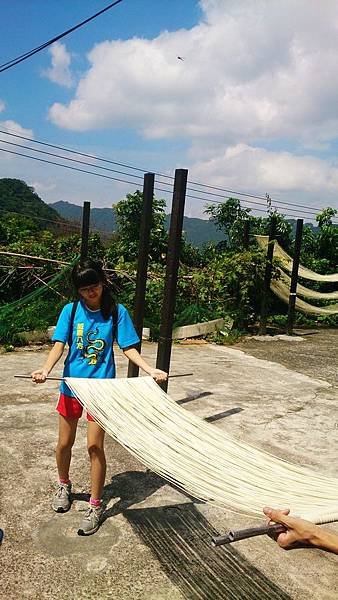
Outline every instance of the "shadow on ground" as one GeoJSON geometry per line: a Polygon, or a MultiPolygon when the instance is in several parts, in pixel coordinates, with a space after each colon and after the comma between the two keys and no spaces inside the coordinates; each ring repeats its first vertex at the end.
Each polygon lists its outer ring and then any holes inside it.
{"type": "Polygon", "coordinates": [[[251,565],[245,557],[233,547],[212,548],[210,539],[218,533],[192,504],[183,504],[174,506],[139,509],[126,509],[123,514],[140,538],[151,550],[174,585],[178,587],[183,595],[190,600],[237,600],[241,598],[248,600],[292,600],[287,594],[251,565]]]}
{"type": "Polygon", "coordinates": [[[259,571],[233,546],[214,548],[210,545],[212,537],[218,534],[191,502],[175,505],[139,509],[130,507],[143,501],[168,483],[156,474],[135,471],[114,476],[111,483],[104,488],[104,500],[106,504],[113,498],[119,498],[115,505],[106,511],[104,520],[122,513],[144,544],[148,546],[156,557],[165,573],[186,598],[190,600],[219,600],[244,598],[248,600],[291,600],[290,596],[272,582],[259,571]]]}

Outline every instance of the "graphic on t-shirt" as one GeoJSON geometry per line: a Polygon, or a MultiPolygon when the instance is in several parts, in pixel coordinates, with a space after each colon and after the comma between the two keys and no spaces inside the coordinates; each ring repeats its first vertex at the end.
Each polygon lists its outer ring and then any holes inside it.
{"type": "MultiPolygon", "coordinates": [[[[106,379],[115,377],[115,367],[113,347],[113,318],[105,319],[100,311],[89,311],[81,299],[77,306],[72,328],[70,326],[73,303],[68,304],[62,309],[52,340],[66,344],[70,338],[71,333],[72,341],[63,372],[64,377],[73,377],[106,379]]],[[[116,332],[116,342],[122,350],[137,344],[139,340],[131,319],[127,310],[123,305],[118,304],[118,324],[116,332]]],[[[63,379],[60,386],[60,391],[66,395],[73,396],[72,392],[63,379]]]]}
{"type": "Polygon", "coordinates": [[[95,365],[99,362],[103,362],[103,357],[105,345],[105,341],[101,339],[97,338],[99,331],[96,327],[95,331],[91,331],[87,333],[86,339],[89,345],[84,346],[83,350],[83,354],[84,358],[89,359],[88,365],[95,365]]]}
{"type": "Polygon", "coordinates": [[[82,350],[84,346],[83,341],[84,323],[79,323],[77,324],[76,335],[76,345],[77,349],[82,350]]]}

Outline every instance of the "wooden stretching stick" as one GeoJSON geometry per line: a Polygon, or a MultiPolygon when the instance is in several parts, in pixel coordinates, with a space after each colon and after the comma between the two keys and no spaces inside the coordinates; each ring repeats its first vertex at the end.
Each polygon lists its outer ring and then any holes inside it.
{"type": "MultiPolygon", "coordinates": [[[[194,374],[192,373],[185,373],[183,374],[176,374],[170,375],[167,377],[171,378],[174,378],[191,376],[194,374]]],[[[57,381],[63,381],[64,378],[60,377],[51,377],[47,376],[46,379],[46,380],[57,381]]],[[[18,375],[14,375],[15,378],[32,379],[30,375],[16,374],[18,375]]]]}
{"type": "Polygon", "coordinates": [[[212,545],[216,547],[245,539],[252,537],[273,533],[274,534],[285,532],[286,528],[281,524],[278,523],[270,525],[268,524],[262,526],[234,531],[231,531],[226,534],[220,536],[216,536],[212,538],[212,545]]]}

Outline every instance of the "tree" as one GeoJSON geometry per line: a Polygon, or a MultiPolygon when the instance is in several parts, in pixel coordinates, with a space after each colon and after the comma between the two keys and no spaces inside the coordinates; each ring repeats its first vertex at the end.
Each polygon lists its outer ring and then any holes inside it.
{"type": "Polygon", "coordinates": [[[320,230],[317,236],[317,254],[319,259],[327,259],[329,269],[333,271],[337,270],[338,258],[338,226],[332,225],[332,218],[338,214],[338,210],[328,207],[316,216],[316,221],[318,222],[320,230]]]}
{"type": "Polygon", "coordinates": [[[316,216],[316,221],[317,221],[320,228],[327,226],[332,226],[332,218],[338,214],[338,212],[335,208],[328,207],[324,209],[317,215],[316,216]]]}
{"type": "MultiPolygon", "coordinates": [[[[137,259],[139,246],[140,226],[143,204],[143,193],[138,190],[133,194],[127,194],[126,199],[122,200],[113,206],[116,215],[117,229],[117,241],[114,254],[122,256],[127,261],[133,261],[137,259]]],[[[165,200],[153,198],[152,219],[149,254],[150,261],[163,263],[166,256],[168,236],[164,225],[165,215],[164,209],[165,205],[165,200]]]]}
{"type": "Polygon", "coordinates": [[[250,221],[251,225],[250,229],[251,233],[261,235],[269,235],[271,224],[271,219],[274,218],[276,225],[276,236],[279,242],[286,251],[290,251],[292,244],[292,232],[293,228],[292,223],[286,219],[284,215],[276,212],[271,212],[268,217],[251,217],[250,221]]]}
{"type": "Polygon", "coordinates": [[[29,186],[23,181],[17,179],[3,178],[0,181],[0,206],[2,210],[11,213],[20,213],[25,216],[37,217],[37,225],[39,229],[50,229],[53,231],[58,231],[57,228],[65,222],[56,211],[46,204],[38,195],[33,188],[29,186]]]}
{"type": "Polygon", "coordinates": [[[220,230],[224,232],[227,238],[227,242],[219,244],[220,249],[227,249],[235,251],[242,247],[243,237],[244,222],[249,220],[251,234],[262,235],[268,235],[270,230],[271,218],[274,218],[276,222],[276,234],[281,244],[286,250],[290,250],[291,240],[292,226],[290,222],[286,220],[285,216],[273,211],[269,211],[269,217],[255,217],[251,215],[251,209],[247,208],[241,208],[240,200],[235,198],[231,198],[220,204],[209,206],[204,212],[212,215],[211,218],[220,230]]]}
{"type": "Polygon", "coordinates": [[[210,205],[204,212],[207,214],[211,215],[210,220],[214,221],[219,230],[224,232],[227,238],[227,243],[221,242],[222,245],[234,250],[241,244],[242,240],[244,221],[248,219],[251,211],[247,208],[241,208],[240,200],[234,198],[230,198],[223,203],[216,205],[210,205]]]}

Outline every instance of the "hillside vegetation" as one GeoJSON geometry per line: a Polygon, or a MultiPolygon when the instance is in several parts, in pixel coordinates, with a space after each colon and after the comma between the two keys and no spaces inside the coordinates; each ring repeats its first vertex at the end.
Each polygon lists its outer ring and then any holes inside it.
{"type": "MultiPolygon", "coordinates": [[[[214,222],[207,219],[194,218],[184,216],[183,228],[187,241],[196,246],[201,247],[206,243],[211,241],[218,242],[224,239],[224,235],[217,227],[214,222]]],[[[91,208],[91,227],[99,231],[106,237],[113,234],[117,231],[117,226],[115,212],[113,208],[91,208]]],[[[82,217],[82,207],[68,202],[59,201],[49,205],[53,208],[65,219],[79,223],[82,217]]],[[[168,230],[170,223],[170,214],[166,214],[164,220],[165,229],[168,230]]]]}
{"type": "MultiPolygon", "coordinates": [[[[0,181],[2,218],[0,228],[0,251],[47,258],[60,263],[0,254],[0,342],[8,345],[20,343],[20,332],[35,329],[44,329],[55,323],[61,307],[74,297],[69,280],[69,268],[64,264],[73,262],[80,253],[81,241],[79,231],[70,235],[66,221],[62,221],[53,209],[44,203],[34,191],[22,181],[6,179],[0,181]],[[50,221],[40,221],[40,214],[63,225],[53,230],[49,228],[50,221]]],[[[248,208],[242,208],[239,200],[233,198],[205,210],[214,228],[218,229],[223,239],[220,243],[210,242],[199,248],[189,242],[184,234],[182,240],[175,317],[175,325],[189,324],[229,315],[234,321],[233,339],[256,323],[259,314],[266,257],[256,244],[253,233],[268,234],[272,217],[276,219],[278,240],[288,253],[293,254],[294,238],[294,226],[279,214],[271,214],[266,218],[253,217],[248,208]],[[244,222],[249,220],[251,234],[249,246],[245,248],[243,236],[244,222]]],[[[89,254],[93,259],[102,261],[108,272],[116,297],[132,311],[134,300],[140,219],[143,202],[142,192],[136,191],[114,205],[116,232],[109,240],[103,240],[98,232],[91,233],[89,241],[89,254]]],[[[164,200],[154,198],[146,299],[145,324],[151,328],[153,339],[158,336],[166,265],[168,236],[164,200]]],[[[317,215],[318,230],[304,226],[301,263],[320,273],[331,273],[337,271],[338,255],[338,227],[332,226],[332,219],[337,212],[329,207],[317,215]]],[[[271,296],[269,310],[270,322],[284,325],[286,318],[287,307],[271,296]]],[[[338,324],[337,317],[320,317],[317,321],[332,325],[338,324]]],[[[315,325],[316,322],[298,313],[296,322],[315,325]]],[[[217,334],[213,339],[219,343],[231,338],[217,334]]],[[[323,291],[331,291],[335,287],[327,284],[323,291]]],[[[278,269],[274,266],[273,276],[278,277],[278,269]]]]}
{"type": "Polygon", "coordinates": [[[63,223],[64,219],[60,216],[58,212],[43,201],[34,190],[23,181],[16,179],[1,178],[0,181],[0,205],[1,213],[16,213],[35,218],[38,229],[43,229],[50,228],[53,221],[63,223]]]}

